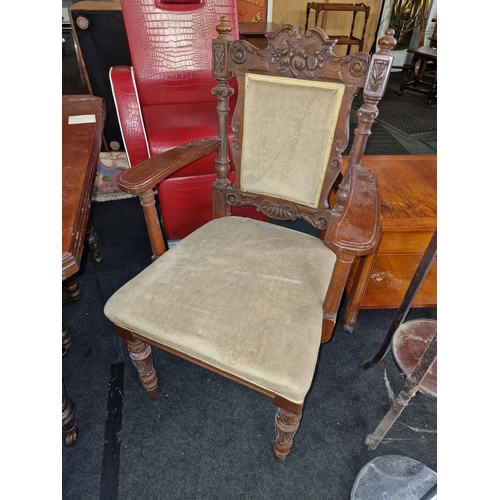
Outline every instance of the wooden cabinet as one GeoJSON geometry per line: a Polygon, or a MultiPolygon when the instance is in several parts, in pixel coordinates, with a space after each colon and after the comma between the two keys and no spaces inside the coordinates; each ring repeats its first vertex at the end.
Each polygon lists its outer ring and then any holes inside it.
{"type": "MultiPolygon", "coordinates": [[[[381,210],[380,226],[381,230],[381,239],[377,248],[368,256],[356,259],[351,269],[346,288],[348,300],[344,316],[345,325],[354,326],[359,309],[382,308],[395,308],[399,307],[415,271],[436,227],[437,221],[437,157],[433,155],[414,155],[398,156],[364,156],[363,165],[372,171],[377,180],[381,210]]],[[[435,307],[437,303],[437,258],[413,301],[413,307],[435,307]]]]}
{"type": "Polygon", "coordinates": [[[279,28],[278,24],[271,22],[263,23],[265,22],[239,22],[238,25],[239,33],[239,37],[241,40],[245,40],[252,44],[256,47],[260,49],[266,48],[268,44],[265,35],[267,33],[271,33],[275,31],[279,28]]]}

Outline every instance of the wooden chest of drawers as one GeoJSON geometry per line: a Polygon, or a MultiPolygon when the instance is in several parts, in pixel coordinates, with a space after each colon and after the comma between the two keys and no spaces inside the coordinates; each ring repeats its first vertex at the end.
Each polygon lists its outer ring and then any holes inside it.
{"type": "MultiPolygon", "coordinates": [[[[348,300],[344,316],[345,325],[354,326],[359,309],[398,308],[437,224],[437,157],[433,155],[394,156],[365,156],[362,163],[376,176],[381,206],[381,217],[380,224],[382,235],[379,245],[370,255],[355,260],[349,276],[346,288],[348,300]]],[[[437,307],[437,258],[413,301],[413,307],[437,307]]]]}

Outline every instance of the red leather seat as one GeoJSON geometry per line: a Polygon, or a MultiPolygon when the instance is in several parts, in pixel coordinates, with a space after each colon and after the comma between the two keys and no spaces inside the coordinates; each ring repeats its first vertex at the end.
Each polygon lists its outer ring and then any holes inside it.
{"type": "MultiPolygon", "coordinates": [[[[211,65],[211,40],[217,36],[215,27],[224,14],[233,28],[231,38],[238,39],[237,0],[121,0],[124,20],[133,67],[113,67],[109,73],[125,148],[132,167],[150,157],[187,142],[217,135],[217,114],[211,90],[215,87],[211,65]]],[[[187,166],[158,185],[158,196],[165,237],[169,241],[181,239],[210,220],[212,203],[210,186],[216,178],[214,171],[215,153],[187,166]]],[[[233,214],[266,219],[252,207],[234,209],[233,214]]],[[[231,101],[233,107],[236,100],[236,92],[231,101]]]]}

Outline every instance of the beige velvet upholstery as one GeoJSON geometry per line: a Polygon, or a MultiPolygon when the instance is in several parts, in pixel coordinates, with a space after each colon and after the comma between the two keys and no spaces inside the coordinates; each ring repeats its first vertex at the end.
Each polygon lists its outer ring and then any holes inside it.
{"type": "Polygon", "coordinates": [[[322,331],[323,303],[336,257],[320,240],[309,235],[275,225],[238,217],[225,217],[210,222],[184,239],[115,293],[106,304],[104,313],[114,324],[175,349],[298,403],[302,403],[310,387],[315,369],[322,331]]]}
{"type": "Polygon", "coordinates": [[[345,86],[341,84],[332,82],[297,80],[248,73],[245,77],[245,122],[243,133],[241,168],[241,190],[250,192],[274,196],[317,208],[345,86]]]}

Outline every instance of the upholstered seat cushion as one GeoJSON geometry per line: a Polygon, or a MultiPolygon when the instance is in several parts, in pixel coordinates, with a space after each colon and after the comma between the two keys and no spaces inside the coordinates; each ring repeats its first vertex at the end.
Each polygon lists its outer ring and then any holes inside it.
{"type": "Polygon", "coordinates": [[[311,385],[321,339],[323,303],[335,261],[335,254],[313,236],[272,224],[234,216],[211,221],[184,239],[120,289],[109,299],[103,312],[114,324],[170,347],[298,403],[302,402],[311,385]]]}

